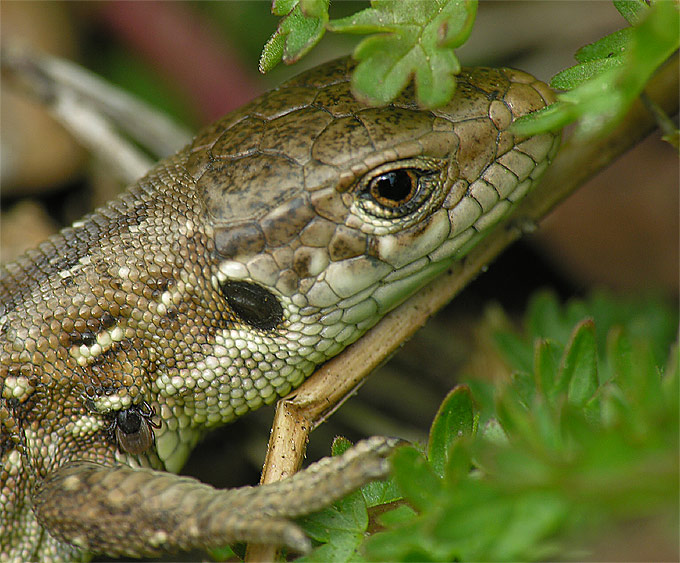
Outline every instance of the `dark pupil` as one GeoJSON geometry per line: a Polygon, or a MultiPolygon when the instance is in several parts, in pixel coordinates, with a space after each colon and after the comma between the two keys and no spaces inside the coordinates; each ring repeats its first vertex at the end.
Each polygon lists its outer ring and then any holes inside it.
{"type": "Polygon", "coordinates": [[[259,285],[253,283],[237,281],[225,281],[221,286],[221,290],[233,312],[242,322],[259,329],[271,329],[277,326],[283,318],[283,310],[278,300],[271,292],[259,285]]]}
{"type": "Polygon", "coordinates": [[[412,171],[405,169],[400,169],[383,174],[374,179],[371,184],[371,192],[374,198],[384,205],[395,206],[402,205],[410,200],[413,195],[415,187],[417,183],[417,179],[412,171]]]}
{"type": "Polygon", "coordinates": [[[116,420],[118,428],[125,434],[132,434],[138,432],[141,426],[142,418],[139,412],[132,410],[127,410],[118,412],[116,420]]]}

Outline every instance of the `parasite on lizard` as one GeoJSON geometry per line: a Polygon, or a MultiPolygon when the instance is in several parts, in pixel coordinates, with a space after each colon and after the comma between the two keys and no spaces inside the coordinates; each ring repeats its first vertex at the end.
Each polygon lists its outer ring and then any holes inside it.
{"type": "Polygon", "coordinates": [[[280,483],[222,491],[175,474],[205,432],[272,401],[301,383],[320,364],[350,344],[406,298],[459,259],[526,195],[558,149],[558,137],[548,134],[520,139],[507,129],[514,120],[553,101],[549,88],[526,73],[504,69],[466,69],[461,73],[454,99],[439,110],[420,110],[408,92],[385,108],[362,107],[351,95],[349,80],[352,63],[344,58],[305,73],[201,131],[187,148],[163,161],[118,198],[0,269],[0,559],[64,561],[95,553],[133,557],[247,541],[282,544],[304,552],[310,543],[291,518],[317,510],[371,479],[384,477],[394,440],[375,438],[360,443],[341,457],[323,460],[280,483]]]}

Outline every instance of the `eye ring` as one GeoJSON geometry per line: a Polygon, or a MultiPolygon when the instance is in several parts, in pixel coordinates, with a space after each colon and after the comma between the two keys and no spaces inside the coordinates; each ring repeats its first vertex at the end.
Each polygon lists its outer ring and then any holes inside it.
{"type": "Polygon", "coordinates": [[[391,222],[400,218],[417,220],[421,213],[426,213],[433,194],[445,179],[446,160],[430,157],[418,157],[394,162],[389,162],[375,168],[363,177],[358,184],[355,199],[357,212],[371,223],[387,221],[391,222]]]}

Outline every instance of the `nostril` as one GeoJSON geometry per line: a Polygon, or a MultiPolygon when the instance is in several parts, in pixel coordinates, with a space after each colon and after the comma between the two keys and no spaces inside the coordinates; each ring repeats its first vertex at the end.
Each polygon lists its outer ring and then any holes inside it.
{"type": "Polygon", "coordinates": [[[266,330],[275,328],[283,319],[283,308],[274,294],[260,285],[250,282],[228,280],[220,284],[220,288],[232,311],[241,321],[255,328],[266,330]]]}

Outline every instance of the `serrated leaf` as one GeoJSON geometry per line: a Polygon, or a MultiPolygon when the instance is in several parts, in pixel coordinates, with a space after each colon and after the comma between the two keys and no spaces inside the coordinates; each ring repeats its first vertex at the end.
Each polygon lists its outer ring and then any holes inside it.
{"type": "Polygon", "coordinates": [[[295,0],[294,2],[286,1],[275,3],[273,7],[276,15],[285,15],[279,23],[277,29],[264,46],[260,59],[259,66],[260,72],[266,73],[282,61],[287,64],[292,64],[305,55],[323,36],[325,32],[325,25],[328,20],[328,0],[311,0],[305,4],[316,16],[308,16],[303,12],[300,4],[295,0]],[[284,11],[289,8],[288,12],[284,11]]]}
{"type": "Polygon", "coordinates": [[[357,97],[370,105],[383,105],[393,100],[414,76],[418,103],[426,107],[436,107],[447,103],[452,97],[455,87],[454,75],[460,71],[460,65],[452,49],[462,44],[469,35],[476,12],[476,0],[439,0],[432,2],[424,2],[417,0],[383,0],[373,2],[372,7],[351,16],[329,22],[328,26],[332,31],[348,33],[381,33],[363,40],[355,49],[354,57],[360,61],[354,73],[352,84],[357,97]]]}
{"type": "Polygon", "coordinates": [[[441,404],[435,417],[430,429],[428,444],[428,457],[433,469],[440,477],[444,475],[444,470],[447,465],[452,443],[459,437],[471,436],[472,432],[474,419],[473,404],[469,388],[464,385],[459,385],[450,392],[441,404]]]}
{"type": "Polygon", "coordinates": [[[259,62],[259,70],[262,74],[268,72],[281,62],[283,55],[285,40],[285,36],[280,34],[274,33],[266,43],[262,51],[259,62]]]}
{"type": "Polygon", "coordinates": [[[424,455],[413,447],[404,447],[399,449],[393,454],[392,463],[394,478],[404,496],[416,509],[423,510],[436,504],[442,491],[443,486],[441,480],[434,472],[424,455]]]}
{"type": "Polygon", "coordinates": [[[295,62],[307,53],[321,38],[325,31],[324,22],[322,18],[312,17],[306,17],[298,6],[282,21],[282,34],[286,35],[286,40],[284,47],[283,61],[288,64],[295,62]]]}
{"type": "MultiPolygon", "coordinates": [[[[675,332],[654,329],[654,324],[666,325],[666,320],[651,305],[639,310],[614,299],[592,298],[584,302],[573,302],[550,314],[562,324],[594,315],[600,332],[609,332],[608,355],[622,355],[617,361],[624,363],[631,376],[611,378],[596,391],[597,401],[572,400],[578,395],[587,396],[574,382],[583,353],[576,353],[579,347],[596,351],[596,333],[587,334],[589,321],[577,322],[563,357],[563,372],[569,364],[574,372],[554,402],[546,401],[541,393],[516,389],[520,379],[523,387],[535,380],[531,377],[515,378],[513,385],[502,385],[495,406],[509,439],[489,440],[485,430],[467,440],[454,440],[453,447],[468,448],[474,453],[475,469],[471,472],[453,471],[462,477],[450,482],[446,480],[436,501],[415,513],[405,507],[393,530],[375,535],[366,545],[369,560],[438,560],[551,560],[557,558],[582,559],[584,555],[572,538],[608,534],[619,524],[650,517],[671,531],[677,529],[678,461],[678,355],[674,355],[665,375],[660,374],[650,340],[659,339],[666,352],[676,336],[677,316],[674,312],[675,332]],[[580,338],[591,341],[586,347],[580,338]],[[526,396],[535,398],[527,405],[526,396]]],[[[418,472],[409,471],[415,487],[423,480],[418,472]]],[[[547,354],[546,335],[540,335],[542,352],[547,354]]],[[[450,461],[464,458],[453,454],[450,461]]]]}
{"type": "Polygon", "coordinates": [[[328,26],[329,30],[340,33],[362,34],[379,33],[389,33],[396,32],[401,28],[396,20],[394,12],[386,9],[368,8],[344,18],[330,20],[328,26]]]}
{"type": "Polygon", "coordinates": [[[558,101],[546,107],[519,118],[511,125],[511,130],[516,134],[522,136],[530,136],[549,131],[558,131],[574,121],[578,118],[578,114],[567,105],[558,101]]]}
{"type": "Polygon", "coordinates": [[[566,392],[569,403],[576,406],[583,406],[591,399],[597,388],[598,383],[597,348],[594,322],[590,319],[585,319],[575,329],[571,339],[563,355],[555,391],[560,392],[566,392]]]}
{"type": "Polygon", "coordinates": [[[331,541],[334,532],[364,533],[368,525],[368,512],[363,497],[359,492],[355,492],[337,501],[330,507],[306,517],[301,518],[298,520],[310,537],[318,541],[324,542],[331,541]]]}

